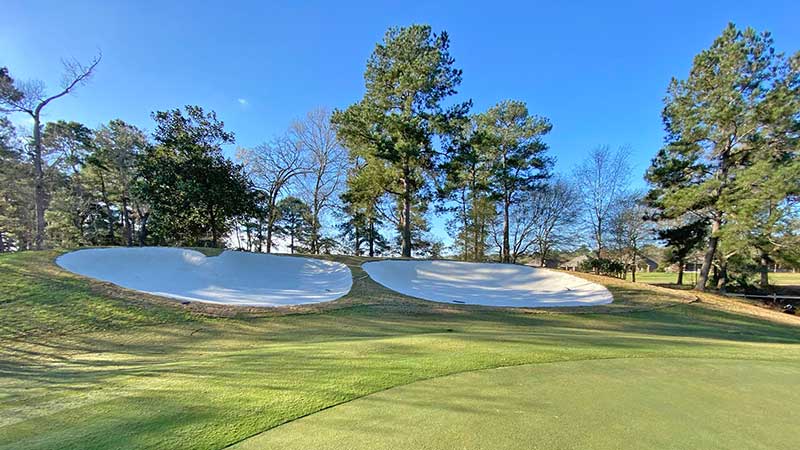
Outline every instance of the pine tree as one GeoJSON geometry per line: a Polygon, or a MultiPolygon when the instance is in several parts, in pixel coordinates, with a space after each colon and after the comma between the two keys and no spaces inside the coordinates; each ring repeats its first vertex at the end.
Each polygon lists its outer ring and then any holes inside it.
{"type": "Polygon", "coordinates": [[[488,151],[491,156],[490,187],[493,197],[499,202],[502,220],[502,234],[501,257],[502,262],[508,263],[512,261],[510,238],[510,212],[512,207],[521,200],[523,192],[537,188],[540,182],[549,176],[548,171],[553,161],[546,156],[547,146],[541,139],[553,128],[550,122],[545,118],[529,114],[527,107],[523,102],[507,100],[498,104],[476,118],[479,128],[485,135],[484,145],[490,147],[488,151]]]}
{"type": "MultiPolygon", "coordinates": [[[[710,220],[710,235],[696,289],[705,290],[711,265],[717,257],[722,273],[726,271],[726,254],[717,252],[725,227],[735,219],[739,202],[735,201],[736,180],[753,167],[755,162],[762,159],[765,152],[769,153],[765,140],[784,141],[787,133],[792,133],[793,120],[783,121],[770,119],[776,117],[797,117],[796,103],[776,100],[776,89],[780,89],[787,66],[786,57],[774,51],[772,38],[769,33],[758,33],[752,29],[739,30],[730,24],[709,48],[696,56],[688,78],[684,80],[673,79],[669,86],[663,118],[667,133],[666,143],[651,164],[647,177],[653,187],[650,197],[666,218],[679,218],[689,214],[710,220]]],[[[784,181],[773,179],[767,183],[780,183],[784,181]]],[[[792,96],[778,96],[784,100],[792,96]]]]}
{"type": "Polygon", "coordinates": [[[362,100],[343,111],[335,111],[332,118],[339,136],[350,149],[358,148],[368,152],[373,157],[371,162],[383,164],[390,179],[382,188],[396,199],[398,206],[397,218],[400,232],[402,256],[410,257],[412,252],[413,208],[425,202],[420,193],[428,186],[431,171],[435,168],[434,137],[448,131],[451,121],[466,114],[469,104],[459,104],[447,109],[442,103],[456,93],[456,87],[461,83],[461,71],[454,67],[454,61],[449,52],[449,38],[446,32],[434,33],[428,25],[414,25],[406,28],[392,28],[388,30],[382,43],[378,44],[368,61],[365,74],[366,92],[362,100]]]}

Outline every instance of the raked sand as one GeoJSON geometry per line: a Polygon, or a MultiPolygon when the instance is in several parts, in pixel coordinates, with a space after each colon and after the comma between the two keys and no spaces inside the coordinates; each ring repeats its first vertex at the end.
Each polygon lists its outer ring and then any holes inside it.
{"type": "Polygon", "coordinates": [[[62,255],[55,261],[62,268],[81,275],[113,283],[120,286],[153,294],[184,300],[243,306],[266,306],[270,307],[324,302],[338,299],[348,293],[352,284],[352,276],[348,267],[340,263],[309,258],[229,251],[214,257],[208,257],[196,251],[176,248],[154,247],[136,248],[108,248],[80,250],[62,255]]]}
{"type": "Polygon", "coordinates": [[[508,307],[551,307],[600,305],[611,303],[614,298],[605,287],[562,272],[511,264],[475,263],[439,260],[433,261],[387,260],[366,263],[362,266],[372,279],[388,288],[407,295],[436,302],[508,307]]]}

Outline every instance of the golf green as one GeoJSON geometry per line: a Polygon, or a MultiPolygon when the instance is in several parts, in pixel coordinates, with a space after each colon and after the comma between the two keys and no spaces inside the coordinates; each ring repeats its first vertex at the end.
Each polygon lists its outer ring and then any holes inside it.
{"type": "Polygon", "coordinates": [[[463,373],[415,383],[370,395],[278,427],[235,446],[236,450],[277,449],[552,449],[795,449],[800,438],[795,430],[800,393],[789,384],[800,371],[799,363],[703,359],[640,358],[578,361],[520,366],[463,373]]]}

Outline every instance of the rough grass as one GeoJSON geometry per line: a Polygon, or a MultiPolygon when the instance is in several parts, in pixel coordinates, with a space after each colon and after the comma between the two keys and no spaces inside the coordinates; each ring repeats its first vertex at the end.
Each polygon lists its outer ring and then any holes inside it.
{"type": "MultiPolygon", "coordinates": [[[[220,449],[295,419],[388,388],[446,375],[505,366],[615,358],[710,358],[727,361],[773,361],[792,365],[800,359],[800,320],[742,303],[713,298],[689,304],[686,296],[666,290],[617,281],[609,285],[616,298],[610,307],[581,309],[582,315],[561,311],[498,309],[439,304],[404,297],[372,282],[358,266],[364,259],[336,257],[353,269],[354,283],[350,294],[335,302],[309,307],[241,312],[215,310],[144,295],[65,273],[52,263],[55,252],[0,255],[0,416],[0,449],[220,449]]],[[[454,449],[470,443],[453,441],[454,449]]]]}

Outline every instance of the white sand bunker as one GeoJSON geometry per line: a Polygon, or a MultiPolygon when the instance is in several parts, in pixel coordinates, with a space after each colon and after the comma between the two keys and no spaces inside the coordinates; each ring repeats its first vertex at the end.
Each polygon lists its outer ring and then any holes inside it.
{"type": "Polygon", "coordinates": [[[393,290],[411,296],[437,302],[509,307],[552,307],[598,305],[612,303],[613,297],[605,287],[565,273],[519,265],[459,262],[453,261],[422,261],[388,260],[366,263],[362,266],[373,280],[393,290]]]}
{"type": "Polygon", "coordinates": [[[347,266],[340,263],[315,259],[229,251],[215,257],[207,257],[196,251],[176,248],[144,247],[140,248],[112,248],[79,250],[60,256],[56,261],[59,266],[74,273],[113,283],[123,287],[163,296],[192,301],[245,306],[284,306],[332,301],[348,293],[352,284],[351,272],[347,266]]]}

